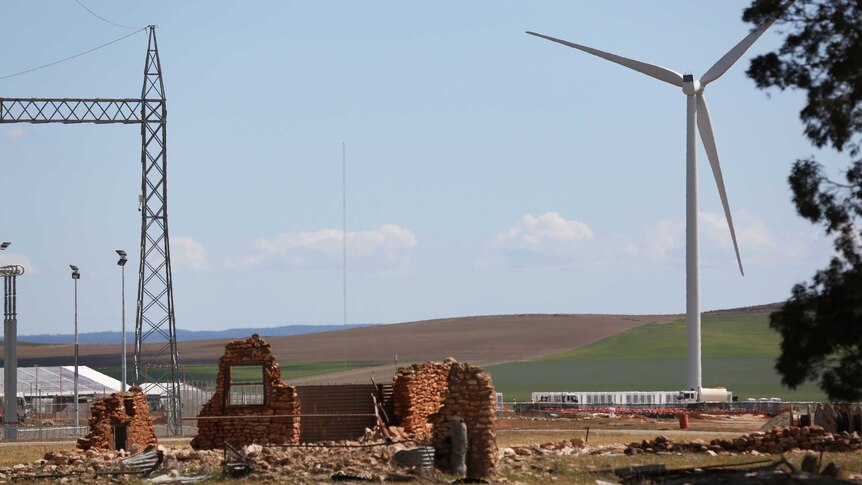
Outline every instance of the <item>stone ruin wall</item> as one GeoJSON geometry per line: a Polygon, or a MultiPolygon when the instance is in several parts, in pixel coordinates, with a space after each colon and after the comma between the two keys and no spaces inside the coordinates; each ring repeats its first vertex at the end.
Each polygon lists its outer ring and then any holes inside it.
{"type": "Polygon", "coordinates": [[[399,368],[393,380],[393,389],[394,411],[400,425],[407,432],[422,438],[432,435],[433,425],[429,420],[430,416],[438,412],[445,402],[448,386],[448,366],[437,363],[425,363],[399,368]]]}
{"type": "Polygon", "coordinates": [[[78,440],[77,447],[83,450],[92,448],[100,450],[115,450],[115,430],[120,426],[126,426],[126,451],[135,447],[143,449],[150,445],[155,445],[157,442],[146,396],[139,386],[133,386],[126,392],[118,392],[92,403],[90,408],[91,414],[89,421],[90,432],[87,436],[78,440]]]}
{"type": "Polygon", "coordinates": [[[214,417],[218,418],[198,420],[198,433],[191,443],[192,447],[198,449],[223,448],[225,441],[237,447],[254,443],[264,445],[298,444],[300,440],[300,404],[295,387],[282,383],[280,369],[270,346],[257,333],[247,339],[234,341],[226,345],[224,355],[220,358],[215,393],[200,411],[198,418],[214,417]],[[228,386],[231,382],[228,374],[230,366],[260,365],[263,369],[264,404],[231,405],[228,401],[228,386]],[[244,418],[239,416],[261,416],[258,418],[244,418]],[[286,417],[267,417],[290,415],[286,417]]]}
{"type": "Polygon", "coordinates": [[[498,453],[495,430],[496,412],[496,394],[490,376],[477,366],[459,363],[450,358],[443,362],[431,362],[399,368],[393,380],[393,394],[396,416],[405,430],[431,439],[438,463],[448,469],[451,450],[451,438],[450,419],[456,416],[463,418],[467,428],[468,441],[467,464],[467,477],[478,478],[493,476],[497,471],[498,453]]]}

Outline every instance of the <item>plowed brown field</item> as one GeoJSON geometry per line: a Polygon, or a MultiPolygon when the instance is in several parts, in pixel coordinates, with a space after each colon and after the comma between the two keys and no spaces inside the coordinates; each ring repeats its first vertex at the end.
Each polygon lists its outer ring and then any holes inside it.
{"type": "MultiPolygon", "coordinates": [[[[392,362],[396,355],[400,363],[442,359],[452,356],[459,360],[483,365],[494,363],[525,360],[582,346],[640,325],[670,322],[680,315],[504,315],[450,318],[370,327],[295,336],[267,338],[281,362],[317,362],[342,360],[392,362]]],[[[68,365],[72,363],[72,345],[38,345],[18,347],[19,365],[68,365]]],[[[181,363],[216,363],[222,354],[226,340],[180,342],[179,352],[181,363]]],[[[81,364],[93,367],[115,366],[120,348],[116,345],[80,345],[79,350],[81,364]]]]}

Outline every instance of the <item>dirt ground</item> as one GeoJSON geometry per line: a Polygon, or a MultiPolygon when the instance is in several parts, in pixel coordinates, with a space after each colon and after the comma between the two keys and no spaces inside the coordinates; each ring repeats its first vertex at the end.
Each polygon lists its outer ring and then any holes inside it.
{"type": "MultiPolygon", "coordinates": [[[[619,417],[596,414],[572,418],[538,419],[508,417],[498,420],[497,441],[501,454],[500,471],[491,482],[528,485],[553,483],[594,484],[599,480],[612,483],[619,483],[614,469],[655,464],[662,464],[671,469],[762,463],[779,460],[782,456],[754,453],[654,453],[627,455],[622,452],[626,444],[663,436],[676,442],[697,440],[730,439],[752,432],[770,428],[781,419],[755,415],[720,416],[712,415],[692,416],[689,429],[681,430],[677,420],[619,417]],[[568,450],[555,450],[553,444],[582,439],[585,444],[568,450]],[[512,449],[531,449],[530,456],[517,456],[512,449]]],[[[292,453],[287,461],[291,468],[277,472],[274,467],[258,475],[230,483],[330,483],[332,471],[341,469],[358,470],[377,481],[386,480],[386,474],[393,471],[390,458],[399,445],[341,452],[312,448],[301,448],[271,452],[277,454],[292,453]],[[325,459],[326,453],[331,453],[332,459],[325,459]]],[[[69,452],[75,447],[72,441],[32,443],[0,443],[0,483],[4,472],[21,463],[37,463],[48,452],[69,452]]],[[[841,470],[842,477],[862,484],[862,451],[840,453],[824,453],[821,459],[823,464],[834,462],[841,470]]],[[[188,438],[161,439],[160,443],[174,457],[188,456],[191,452],[188,438]]],[[[205,469],[198,467],[196,471],[218,474],[221,451],[209,452],[212,463],[205,469]]],[[[799,466],[806,452],[791,451],[784,455],[790,463],[799,466]]],[[[438,473],[435,478],[449,482],[456,478],[438,473]]]]}
{"type": "MultiPolygon", "coordinates": [[[[629,430],[647,430],[660,431],[679,430],[679,422],[675,419],[661,419],[624,415],[611,417],[602,413],[592,413],[570,418],[522,418],[511,416],[498,420],[497,425],[498,431],[505,431],[522,429],[533,430],[581,430],[585,431],[588,427],[594,430],[612,431],[629,430]]],[[[762,415],[749,414],[725,415],[702,413],[689,415],[689,428],[681,432],[692,434],[699,432],[730,432],[740,434],[760,430],[772,422],[772,418],[762,415]]]]}

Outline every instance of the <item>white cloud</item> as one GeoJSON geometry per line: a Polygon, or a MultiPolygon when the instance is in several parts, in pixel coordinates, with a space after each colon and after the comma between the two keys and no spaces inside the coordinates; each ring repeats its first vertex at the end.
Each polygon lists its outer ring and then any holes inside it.
{"type": "Polygon", "coordinates": [[[18,126],[7,129],[3,135],[8,138],[15,139],[22,138],[28,135],[29,133],[28,131],[18,126]]]}
{"type": "MultiPolygon", "coordinates": [[[[342,260],[342,248],[344,233],[337,229],[325,229],[317,231],[294,234],[282,234],[270,239],[262,238],[253,242],[251,253],[242,256],[227,259],[225,263],[229,269],[251,269],[266,264],[275,264],[290,268],[305,269],[320,269],[340,267],[342,260]]],[[[348,263],[351,268],[372,269],[376,270],[403,268],[409,266],[412,252],[417,243],[417,238],[411,231],[392,224],[385,224],[376,230],[347,232],[348,263]]]]}
{"type": "Polygon", "coordinates": [[[491,256],[479,262],[480,266],[497,266],[504,265],[520,267],[569,264],[582,259],[585,246],[595,237],[593,230],[585,223],[575,220],[567,220],[556,212],[548,212],[539,216],[525,215],[511,228],[495,237],[491,245],[491,256]]]}
{"type": "Polygon", "coordinates": [[[27,256],[23,254],[10,252],[7,250],[0,252],[0,266],[11,265],[19,265],[23,266],[25,270],[25,274],[31,275],[40,273],[39,269],[34,266],[31,259],[27,256]]]}
{"type": "Polygon", "coordinates": [[[173,267],[181,269],[190,269],[196,271],[202,271],[210,268],[205,247],[199,242],[193,238],[188,236],[175,236],[170,238],[171,248],[171,256],[173,267]]]}
{"type": "Polygon", "coordinates": [[[644,230],[644,236],[643,248],[646,258],[651,262],[656,263],[663,262],[678,256],[676,253],[679,247],[680,236],[684,237],[684,222],[677,220],[663,220],[644,230]]]}
{"type": "MultiPolygon", "coordinates": [[[[791,230],[775,230],[753,212],[743,209],[734,214],[733,220],[743,265],[783,265],[799,263],[802,258],[811,257],[822,259],[822,255],[817,249],[818,231],[813,228],[809,231],[791,230]]],[[[734,264],[735,258],[731,236],[724,213],[699,212],[699,238],[701,261],[705,264],[734,264]]],[[[665,220],[655,224],[645,230],[644,245],[645,254],[652,263],[666,263],[672,261],[685,261],[685,225],[683,220],[665,220]]]]}
{"type": "MultiPolygon", "coordinates": [[[[583,222],[565,219],[556,212],[549,212],[540,216],[525,215],[510,229],[496,236],[489,246],[488,254],[478,262],[480,267],[544,267],[577,265],[581,267],[588,264],[605,268],[631,268],[660,265],[683,265],[685,260],[685,222],[681,219],[662,220],[643,228],[641,237],[633,237],[620,234],[597,234],[583,222]]],[[[783,266],[805,264],[823,259],[822,242],[817,229],[805,230],[773,230],[767,223],[750,211],[740,210],[733,217],[742,260],[744,266],[783,266]]],[[[723,213],[700,212],[699,217],[699,248],[702,265],[728,265],[735,268],[735,257],[728,227],[723,213]]]]}

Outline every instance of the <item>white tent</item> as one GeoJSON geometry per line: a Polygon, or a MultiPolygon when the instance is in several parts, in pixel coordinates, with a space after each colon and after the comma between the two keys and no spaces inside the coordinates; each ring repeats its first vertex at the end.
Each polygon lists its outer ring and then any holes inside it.
{"type": "MultiPolygon", "coordinates": [[[[18,367],[17,372],[17,392],[19,396],[32,397],[73,396],[74,392],[74,366],[35,366],[33,367],[18,367]]],[[[78,392],[80,396],[107,394],[120,391],[121,385],[120,381],[86,366],[78,366],[78,392]]],[[[4,384],[0,381],[0,395],[4,395],[4,384]]],[[[4,368],[0,368],[1,375],[4,368]]]]}

